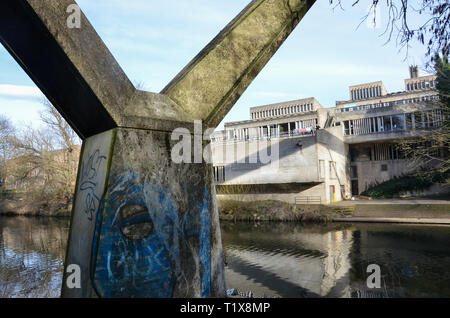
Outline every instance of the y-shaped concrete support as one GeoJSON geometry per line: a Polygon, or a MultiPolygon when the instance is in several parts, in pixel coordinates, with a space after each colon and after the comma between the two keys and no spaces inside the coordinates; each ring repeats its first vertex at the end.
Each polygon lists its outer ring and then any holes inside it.
{"type": "Polygon", "coordinates": [[[220,231],[211,166],[206,163],[174,163],[170,157],[174,142],[170,134],[175,128],[184,127],[193,132],[194,120],[202,120],[205,127],[215,127],[226,114],[313,4],[315,0],[254,0],[159,94],[136,90],[82,13],[80,28],[67,28],[67,9],[75,3],[71,0],[2,0],[0,7],[0,40],[39,87],[83,139],[83,147],[80,161],[62,292],[64,297],[217,297],[225,296],[225,289],[220,231]],[[81,268],[81,289],[67,282],[73,278],[69,273],[77,267],[81,268]]]}

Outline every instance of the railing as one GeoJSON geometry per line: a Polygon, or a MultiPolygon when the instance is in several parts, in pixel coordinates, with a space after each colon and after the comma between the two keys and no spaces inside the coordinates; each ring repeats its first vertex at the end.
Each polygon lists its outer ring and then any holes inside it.
{"type": "Polygon", "coordinates": [[[302,196],[300,197],[296,197],[295,199],[295,203],[296,205],[303,204],[321,204],[321,197],[319,196],[302,196]]]}
{"type": "Polygon", "coordinates": [[[215,140],[211,142],[215,143],[219,143],[228,144],[242,142],[251,142],[266,141],[282,139],[290,138],[305,137],[309,137],[314,136],[316,135],[316,131],[315,129],[310,132],[300,133],[290,133],[292,134],[284,133],[280,133],[280,135],[268,137],[268,136],[261,137],[245,138],[231,138],[229,139],[215,140]]]}

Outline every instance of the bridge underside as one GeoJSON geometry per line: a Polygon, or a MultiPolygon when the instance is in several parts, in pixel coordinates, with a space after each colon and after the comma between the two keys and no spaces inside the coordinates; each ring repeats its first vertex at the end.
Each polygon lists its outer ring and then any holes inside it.
{"type": "Polygon", "coordinates": [[[220,297],[225,295],[221,239],[211,164],[173,163],[171,153],[174,142],[170,135],[175,128],[192,129],[195,120],[203,120],[204,128],[217,126],[257,75],[297,25],[315,1],[311,0],[254,0],[173,79],[160,94],[136,90],[85,16],[81,11],[81,28],[68,28],[67,19],[69,6],[77,6],[74,0],[1,0],[0,5],[0,40],[9,52],[83,140],[63,283],[62,297],[220,297]],[[81,268],[81,288],[70,288],[68,284],[73,264],[81,268]]]}

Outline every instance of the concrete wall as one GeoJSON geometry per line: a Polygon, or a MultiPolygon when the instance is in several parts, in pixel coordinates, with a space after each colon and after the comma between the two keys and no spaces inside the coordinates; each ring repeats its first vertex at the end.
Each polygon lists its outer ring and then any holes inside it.
{"type": "Polygon", "coordinates": [[[222,184],[230,185],[249,184],[294,183],[302,183],[319,182],[316,140],[316,136],[309,136],[307,137],[298,137],[279,139],[269,141],[226,143],[212,143],[212,150],[214,166],[225,166],[225,180],[222,184]],[[264,154],[269,154],[273,161],[269,163],[264,162],[264,154]]]}
{"type": "Polygon", "coordinates": [[[317,131],[317,142],[318,160],[324,162],[325,168],[324,175],[325,173],[324,184],[324,194],[325,202],[330,203],[345,199],[345,195],[350,193],[350,186],[348,158],[348,146],[343,141],[343,132],[341,127],[333,127],[325,129],[321,129],[317,131]],[[330,187],[334,185],[335,197],[332,197],[330,187]],[[341,194],[341,186],[344,186],[345,192],[341,194]],[[334,161],[334,165],[329,165],[334,161]]]}
{"type": "Polygon", "coordinates": [[[295,192],[277,193],[272,192],[262,193],[257,193],[229,194],[218,194],[217,197],[218,200],[232,200],[250,202],[255,201],[274,200],[286,202],[291,204],[295,204],[295,198],[302,196],[321,196],[322,202],[326,202],[325,191],[325,186],[323,182],[319,184],[307,187],[303,190],[295,192]]]}
{"type": "Polygon", "coordinates": [[[273,140],[268,142],[251,142],[223,143],[217,142],[212,144],[213,161],[215,166],[224,166],[225,172],[225,181],[217,184],[224,185],[243,185],[300,184],[304,185],[303,190],[293,186],[283,192],[267,190],[261,193],[227,195],[226,198],[246,201],[271,199],[294,203],[296,196],[319,196],[324,204],[342,200],[344,196],[341,192],[341,186],[345,189],[345,193],[350,194],[350,189],[348,157],[348,146],[343,141],[343,133],[341,127],[332,127],[318,130],[316,136],[296,137],[273,140]],[[273,157],[275,161],[269,164],[262,164],[258,159],[258,163],[252,163],[251,158],[256,159],[256,153],[266,151],[266,147],[274,147],[271,154],[275,154],[274,149],[278,147],[278,159],[273,157]],[[334,186],[335,195],[333,197],[330,187],[334,186]]]}
{"type": "MultiPolygon", "coordinates": [[[[372,161],[352,162],[351,166],[356,166],[358,173],[358,184],[359,192],[361,193],[377,183],[381,183],[406,174],[411,173],[413,169],[408,168],[407,164],[405,160],[385,160],[383,161],[372,161]],[[382,171],[382,165],[387,165],[388,171],[382,171]]],[[[356,195],[358,193],[353,193],[356,195]]]]}

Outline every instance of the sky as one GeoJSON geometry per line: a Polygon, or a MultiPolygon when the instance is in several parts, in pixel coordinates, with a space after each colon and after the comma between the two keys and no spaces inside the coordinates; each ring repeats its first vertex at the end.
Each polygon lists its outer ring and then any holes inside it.
{"type": "MultiPolygon", "coordinates": [[[[357,6],[352,7],[353,0],[343,1],[343,9],[330,5],[328,0],[318,0],[286,41],[230,111],[218,128],[222,130],[224,122],[250,119],[249,111],[250,107],[311,97],[315,97],[324,107],[334,107],[336,100],[349,100],[349,86],[357,84],[382,80],[389,93],[404,90],[404,79],[409,77],[408,65],[415,64],[424,69],[426,48],[413,42],[407,54],[392,41],[386,44],[387,37],[382,35],[387,22],[387,13],[381,8],[377,15],[376,28],[369,22],[360,24],[361,18],[367,14],[370,0],[361,1],[357,6]]],[[[132,82],[151,92],[158,92],[205,46],[248,4],[250,0],[77,0],[79,5],[132,82]]],[[[0,114],[7,116],[17,127],[30,123],[34,126],[40,126],[39,113],[42,109],[43,94],[0,44],[0,114]]],[[[417,24],[426,20],[425,16],[414,16],[412,21],[417,24]]]]}

